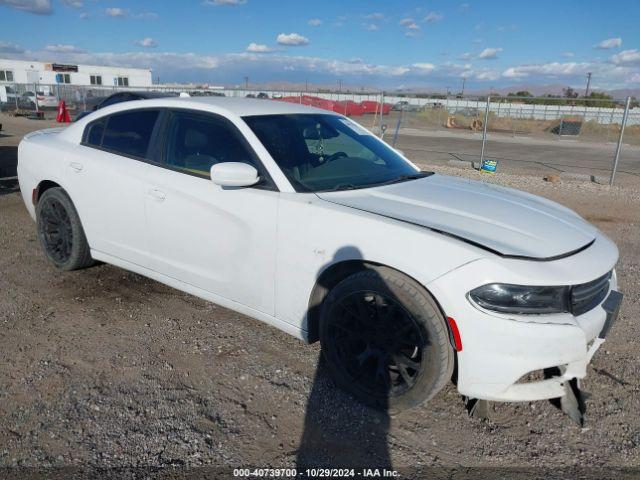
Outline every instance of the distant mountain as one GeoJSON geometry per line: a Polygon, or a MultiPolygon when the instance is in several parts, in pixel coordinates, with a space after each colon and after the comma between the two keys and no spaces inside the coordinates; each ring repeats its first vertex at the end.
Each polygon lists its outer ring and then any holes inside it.
{"type": "MultiPolygon", "coordinates": [[[[509,93],[515,93],[519,91],[527,91],[534,96],[551,95],[563,95],[563,91],[567,88],[567,84],[551,84],[541,85],[521,84],[504,87],[488,89],[469,90],[465,91],[465,96],[480,96],[495,93],[502,95],[506,95],[509,93]]],[[[623,99],[630,95],[640,99],[640,88],[630,89],[615,89],[609,90],[593,88],[591,91],[596,91],[610,95],[615,99],[623,99]]],[[[436,92],[442,93],[442,88],[404,88],[401,93],[411,93],[436,92]]],[[[584,86],[579,87],[573,86],[571,87],[581,95],[584,93],[584,86]]],[[[452,94],[459,93],[451,91],[452,94]]]]}

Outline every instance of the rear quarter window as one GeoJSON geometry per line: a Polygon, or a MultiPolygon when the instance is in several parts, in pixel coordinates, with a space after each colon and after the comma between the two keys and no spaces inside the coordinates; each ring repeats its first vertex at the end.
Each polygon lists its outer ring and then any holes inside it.
{"type": "Polygon", "coordinates": [[[99,147],[101,146],[106,120],[102,119],[91,123],[86,127],[84,135],[83,143],[90,146],[99,147]]]}
{"type": "Polygon", "coordinates": [[[124,155],[144,158],[146,157],[154,127],[159,115],[159,111],[155,110],[140,110],[114,114],[107,117],[106,123],[102,137],[101,148],[115,153],[124,155]]]}

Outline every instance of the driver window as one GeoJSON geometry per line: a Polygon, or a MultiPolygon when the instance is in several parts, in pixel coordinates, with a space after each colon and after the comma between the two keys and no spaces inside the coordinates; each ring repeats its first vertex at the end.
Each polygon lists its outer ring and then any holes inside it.
{"type": "Polygon", "coordinates": [[[225,162],[243,162],[255,166],[252,156],[240,139],[238,134],[233,127],[223,120],[214,117],[183,112],[173,112],[168,123],[165,157],[166,165],[178,170],[195,175],[210,178],[210,169],[212,165],[225,162]]]}

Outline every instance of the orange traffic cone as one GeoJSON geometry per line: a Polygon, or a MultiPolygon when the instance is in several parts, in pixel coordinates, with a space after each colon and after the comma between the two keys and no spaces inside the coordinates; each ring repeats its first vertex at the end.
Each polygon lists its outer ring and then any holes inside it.
{"type": "Polygon", "coordinates": [[[58,108],[58,112],[56,121],[59,123],[70,123],[71,121],[69,113],[66,107],[66,104],[64,100],[60,100],[58,108]]]}

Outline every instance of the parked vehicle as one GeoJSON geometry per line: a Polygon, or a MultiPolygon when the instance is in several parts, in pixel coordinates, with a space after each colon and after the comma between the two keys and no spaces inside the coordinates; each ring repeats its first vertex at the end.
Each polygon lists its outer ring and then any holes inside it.
{"type": "Polygon", "coordinates": [[[617,248],[601,231],[567,208],[543,198],[495,185],[420,171],[414,164],[361,126],[339,114],[292,103],[240,98],[154,98],[110,105],[64,129],[43,130],[26,135],[19,146],[18,177],[23,198],[30,215],[36,220],[38,237],[47,258],[61,270],[76,270],[100,261],[122,267],[262,321],[306,341],[320,340],[325,361],[337,384],[365,403],[396,412],[430,399],[453,377],[459,393],[471,398],[504,401],[530,401],[571,395],[568,386],[585,377],[587,366],[616,317],[621,298],[616,279],[617,248]],[[545,380],[528,377],[543,371],[551,372],[545,380]]]}
{"type": "Polygon", "coordinates": [[[76,120],[77,121],[88,115],[92,112],[113,104],[129,101],[149,99],[172,97],[178,96],[179,94],[175,92],[136,91],[120,91],[105,97],[96,97],[86,100],[87,110],[81,112],[77,115],[76,120]]]}
{"type": "Polygon", "coordinates": [[[424,108],[419,105],[408,102],[403,100],[398,102],[393,106],[392,110],[396,111],[415,112],[420,111],[424,108]]]}
{"type": "Polygon", "coordinates": [[[34,91],[25,91],[19,98],[19,108],[35,108],[37,102],[38,108],[57,108],[59,102],[57,98],[53,94],[42,91],[32,92],[34,91]]]}

